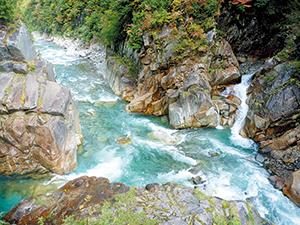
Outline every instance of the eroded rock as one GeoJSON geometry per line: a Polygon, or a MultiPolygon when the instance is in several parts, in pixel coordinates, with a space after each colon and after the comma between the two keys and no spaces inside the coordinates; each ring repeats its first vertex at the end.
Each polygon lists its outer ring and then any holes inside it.
{"type": "Polygon", "coordinates": [[[52,172],[59,174],[64,174],[69,172],[77,166],[77,158],[76,154],[77,146],[81,143],[82,139],[81,129],[79,123],[79,115],[70,94],[69,90],[61,85],[47,80],[41,75],[30,73],[26,75],[20,75],[12,73],[0,73],[0,107],[1,111],[0,118],[0,142],[1,156],[0,175],[14,175],[26,177],[38,176],[48,174],[52,172]]]}

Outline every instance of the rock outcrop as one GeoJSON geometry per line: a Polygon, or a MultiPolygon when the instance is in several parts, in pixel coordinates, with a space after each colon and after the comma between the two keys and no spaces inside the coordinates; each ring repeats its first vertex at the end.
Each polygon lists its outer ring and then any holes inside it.
{"type": "Polygon", "coordinates": [[[222,222],[238,221],[242,224],[271,224],[260,218],[255,209],[249,204],[244,202],[234,201],[228,202],[219,198],[209,197],[202,193],[200,190],[181,186],[175,183],[159,184],[160,183],[148,184],[145,189],[141,188],[131,188],[119,183],[110,183],[106,178],[86,177],[81,177],[69,182],[65,185],[49,195],[39,195],[34,198],[27,199],[23,199],[2,218],[2,220],[18,224],[37,224],[41,219],[44,223],[55,224],[61,224],[65,221],[69,224],[81,222],[86,223],[92,223],[98,221],[109,221],[114,224],[127,218],[126,222],[129,223],[134,218],[133,224],[144,224],[147,220],[151,220],[155,224],[196,224],[208,224],[222,222]],[[126,194],[123,198],[115,198],[117,194],[126,194]],[[106,205],[102,204],[106,201],[106,205]]]}
{"type": "MultiPolygon", "coordinates": [[[[228,123],[230,115],[220,114],[219,106],[228,104],[228,101],[219,100],[217,105],[212,99],[212,87],[235,84],[240,81],[240,74],[238,68],[239,64],[230,47],[229,43],[223,40],[215,41],[216,34],[213,30],[207,33],[206,37],[208,49],[196,56],[191,56],[187,55],[183,60],[177,60],[174,50],[174,43],[168,39],[170,29],[165,25],[159,35],[158,39],[163,48],[159,48],[157,43],[153,41],[150,35],[146,33],[144,35],[144,45],[140,52],[134,51],[129,51],[126,43],[119,47],[118,53],[122,54],[136,66],[137,72],[136,76],[130,73],[128,68],[122,65],[110,54],[108,54],[107,78],[110,85],[116,94],[121,95],[122,99],[130,102],[125,108],[126,113],[134,113],[151,114],[157,116],[169,115],[170,127],[177,129],[186,128],[216,127],[220,117],[224,117],[223,122],[224,125],[232,125],[234,118],[228,123]]],[[[236,109],[231,108],[229,113],[234,114],[236,109]]],[[[223,106],[222,111],[226,110],[223,106]]]]}
{"type": "Polygon", "coordinates": [[[7,45],[1,50],[0,54],[1,60],[0,65],[0,175],[13,175],[27,177],[42,176],[51,173],[64,174],[69,172],[77,166],[77,147],[81,142],[82,138],[81,129],[79,123],[79,114],[72,99],[70,92],[67,88],[55,82],[55,73],[51,63],[37,60],[35,50],[29,34],[24,24],[20,21],[20,26],[16,26],[16,30],[9,32],[5,30],[1,32],[6,34],[2,40],[6,40],[7,45]]]}
{"type": "Polygon", "coordinates": [[[5,60],[22,61],[26,62],[30,61],[35,60],[36,56],[35,46],[34,46],[29,33],[25,25],[21,20],[17,26],[16,24],[13,32],[9,32],[8,30],[3,30],[1,31],[0,40],[0,61],[5,60]],[[6,44],[5,46],[4,42],[5,40],[6,44]]]}
{"type": "Polygon", "coordinates": [[[297,62],[284,62],[278,57],[274,57],[267,61],[261,70],[256,73],[253,81],[248,90],[249,94],[247,101],[249,109],[241,134],[246,137],[250,138],[259,143],[259,152],[263,155],[262,162],[271,174],[270,180],[276,188],[282,190],[299,205],[300,199],[295,188],[299,183],[295,177],[300,177],[297,172],[300,168],[300,149],[299,145],[300,141],[300,110],[299,103],[300,99],[299,76],[299,66],[297,62]]]}

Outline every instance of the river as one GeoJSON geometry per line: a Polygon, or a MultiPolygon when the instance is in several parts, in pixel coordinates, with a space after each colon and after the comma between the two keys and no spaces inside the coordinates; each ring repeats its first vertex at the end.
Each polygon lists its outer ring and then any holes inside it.
{"type": "Polygon", "coordinates": [[[19,180],[0,178],[0,212],[6,212],[22,198],[29,197],[41,181],[45,185],[64,182],[83,175],[106,177],[112,182],[121,182],[127,185],[134,185],[144,187],[147,183],[159,182],[163,183],[174,181],[189,186],[193,186],[188,180],[194,176],[188,169],[197,164],[201,170],[198,174],[205,182],[198,186],[207,193],[228,200],[248,200],[254,204],[261,216],[277,224],[300,224],[300,208],[297,207],[278,190],[274,189],[268,180],[268,172],[255,159],[257,152],[257,145],[250,140],[241,138],[238,134],[248,109],[245,103],[247,87],[252,74],[243,75],[242,83],[234,87],[236,93],[244,100],[233,128],[217,127],[220,129],[176,130],[169,129],[167,118],[124,113],[124,107],[126,103],[113,93],[103,76],[104,70],[98,69],[88,60],[77,57],[73,54],[67,54],[66,50],[48,42],[38,42],[34,43],[40,51],[42,58],[53,63],[57,74],[57,82],[69,88],[80,114],[80,120],[84,137],[84,142],[78,153],[78,167],[68,175],[54,177],[51,181],[19,180]],[[148,134],[153,131],[160,131],[180,137],[179,143],[172,145],[153,139],[148,134]],[[131,138],[131,143],[124,145],[117,144],[116,140],[123,137],[131,138]],[[96,115],[90,115],[86,112],[90,109],[96,110],[96,115]]]}

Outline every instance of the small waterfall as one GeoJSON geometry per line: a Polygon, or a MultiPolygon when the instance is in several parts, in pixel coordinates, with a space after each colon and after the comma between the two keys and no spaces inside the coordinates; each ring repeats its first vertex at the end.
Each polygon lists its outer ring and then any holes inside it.
{"type": "Polygon", "coordinates": [[[233,92],[236,96],[240,98],[242,102],[236,114],[235,122],[234,123],[231,129],[232,134],[230,138],[234,143],[246,148],[250,147],[253,145],[253,141],[249,139],[245,138],[242,137],[239,133],[244,124],[248,111],[248,105],[246,104],[247,94],[247,90],[251,82],[251,79],[255,72],[251,72],[253,73],[246,74],[242,76],[242,80],[241,83],[227,88],[226,92],[231,93],[229,92],[233,92]]]}

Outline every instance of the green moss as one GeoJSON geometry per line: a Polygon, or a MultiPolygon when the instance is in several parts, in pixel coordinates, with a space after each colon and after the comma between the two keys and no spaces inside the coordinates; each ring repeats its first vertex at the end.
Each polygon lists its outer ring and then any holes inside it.
{"type": "Polygon", "coordinates": [[[224,200],[222,202],[222,207],[224,208],[228,208],[229,207],[229,203],[224,200]]]}
{"type": "Polygon", "coordinates": [[[30,66],[30,70],[33,71],[37,70],[36,69],[36,67],[34,66],[30,66]]]}

